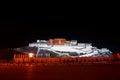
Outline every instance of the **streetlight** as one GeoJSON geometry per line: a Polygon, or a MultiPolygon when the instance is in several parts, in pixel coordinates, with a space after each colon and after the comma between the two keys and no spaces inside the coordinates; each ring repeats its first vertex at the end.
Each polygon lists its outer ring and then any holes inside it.
{"type": "Polygon", "coordinates": [[[34,61],[34,53],[28,53],[29,59],[29,61],[30,63],[34,61]]]}
{"type": "Polygon", "coordinates": [[[32,53],[30,53],[28,54],[30,58],[33,58],[34,56],[34,54],[32,53]]]}

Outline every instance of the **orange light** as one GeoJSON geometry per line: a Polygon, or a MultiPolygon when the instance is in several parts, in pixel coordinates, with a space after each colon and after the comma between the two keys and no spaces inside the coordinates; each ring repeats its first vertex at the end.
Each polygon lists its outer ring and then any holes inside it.
{"type": "Polygon", "coordinates": [[[28,54],[31,59],[34,55],[33,53],[32,53],[30,53],[28,54]]]}

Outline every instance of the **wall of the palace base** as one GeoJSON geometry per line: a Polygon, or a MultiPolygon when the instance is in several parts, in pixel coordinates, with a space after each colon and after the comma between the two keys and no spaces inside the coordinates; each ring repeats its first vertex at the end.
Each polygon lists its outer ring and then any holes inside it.
{"type": "Polygon", "coordinates": [[[86,62],[109,62],[120,61],[120,54],[114,55],[110,57],[91,57],[77,58],[36,58],[32,57],[34,58],[29,58],[29,56],[25,54],[14,54],[14,62],[17,63],[59,63],[74,62],[79,62],[77,63],[86,62]]]}

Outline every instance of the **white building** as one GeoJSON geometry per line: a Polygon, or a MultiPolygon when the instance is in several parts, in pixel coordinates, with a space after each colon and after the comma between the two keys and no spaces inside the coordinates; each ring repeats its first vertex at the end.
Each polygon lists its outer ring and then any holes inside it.
{"type": "Polygon", "coordinates": [[[64,40],[62,39],[55,39],[55,40],[53,39],[52,41],[50,40],[51,41],[47,40],[49,41],[45,40],[36,40],[38,41],[34,43],[30,43],[29,46],[30,47],[37,47],[38,49],[37,53],[36,54],[37,58],[39,55],[41,50],[44,50],[52,52],[58,55],[58,56],[62,56],[66,55],[70,57],[89,57],[93,56],[91,57],[100,56],[106,56],[111,55],[112,52],[108,49],[106,48],[98,49],[95,47],[93,47],[91,43],[77,43],[77,40],[66,41],[64,38],[64,40]]]}

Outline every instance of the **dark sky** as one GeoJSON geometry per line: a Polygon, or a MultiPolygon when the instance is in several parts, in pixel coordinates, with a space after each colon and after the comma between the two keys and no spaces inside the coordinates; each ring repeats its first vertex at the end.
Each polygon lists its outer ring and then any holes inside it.
{"type": "Polygon", "coordinates": [[[79,43],[80,42],[86,42],[91,43],[96,46],[101,48],[102,47],[107,47],[115,51],[119,51],[120,46],[119,31],[117,27],[118,25],[115,23],[113,23],[108,21],[104,22],[106,21],[103,19],[96,22],[97,19],[88,18],[84,17],[64,16],[17,16],[13,17],[6,17],[6,20],[5,18],[2,25],[1,23],[0,35],[1,37],[0,42],[0,46],[1,48],[10,47],[19,47],[28,45],[29,42],[32,42],[37,40],[38,39],[46,39],[59,37],[62,38],[66,38],[70,40],[73,39],[77,39],[79,43]]]}

